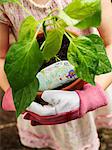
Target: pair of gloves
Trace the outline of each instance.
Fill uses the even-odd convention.
[[[34,102],[33,101],[29,107],[28,107],[23,115],[24,117],[24,119],[29,120],[31,121],[31,125],[35,126],[38,125],[51,125],[63,123],[76,119],[81,117],[88,112],[96,109],[103,106],[107,105],[107,100],[103,90],[102,89],[99,85],[93,86],[89,84],[85,84],[82,90],[71,91],[53,90],[48,90],[44,91],[41,97],[44,101],[48,103],[48,105],[46,105],[42,106],[41,104]],[[13,110],[15,111],[16,109],[14,105],[12,95],[12,91],[10,87],[6,92],[3,98],[2,104],[2,108],[5,110]]]

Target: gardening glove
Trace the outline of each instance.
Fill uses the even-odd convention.
[[[48,103],[48,105],[46,105],[42,106],[42,105],[35,102],[32,103],[27,109],[27,110],[43,116],[54,115],[59,114],[64,112],[68,112],[75,109],[79,108],[80,102],[78,94],[74,91],[70,91],[54,90],[47,90],[49,91],[44,91],[41,97],[44,101]]]
[[[98,84],[95,85],[97,86],[93,86],[90,84],[85,84],[83,88],[83,90],[76,90],[76,91],[78,94],[80,98],[80,106],[79,113],[79,117],[81,117],[85,114],[90,111],[92,111],[103,106],[107,105],[108,103],[106,95],[104,91],[100,85]]]
[[[12,93],[12,89],[9,87],[5,93],[2,101],[2,106],[3,110],[8,111],[16,111],[16,110],[13,99]]]
[[[31,120],[31,125],[35,126],[38,125],[51,125],[63,123],[79,118],[83,116],[88,112],[94,110],[103,106],[107,105],[107,99],[104,92],[101,87],[97,84],[96,86],[93,86],[89,84],[86,84],[82,90],[70,91],[71,92],[63,91],[45,91],[42,96],[43,99],[54,107],[55,107],[56,112],[55,110],[56,115],[44,116],[42,116],[36,113],[36,109],[35,111],[31,106],[28,108],[28,112],[25,114],[24,119]],[[79,98],[80,96],[80,101],[79,103]],[[63,95],[63,99],[62,97]],[[79,94],[79,97],[78,96]],[[73,102],[70,102],[71,101]]]
[[[10,87],[10,86],[7,79],[6,75],[4,71],[4,67],[5,59],[0,59],[0,86],[3,91],[5,91],[5,94],[2,101],[2,108],[5,110],[14,110],[15,112],[15,107],[13,101],[12,95],[12,91],[11,88],[7,88]]]

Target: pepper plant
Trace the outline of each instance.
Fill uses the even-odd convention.
[[[68,61],[73,65],[76,73],[78,77],[85,81],[95,85],[95,75],[98,75],[110,72],[112,69],[111,65],[107,56],[104,44],[102,40],[98,35],[92,34],[85,36],[74,36],[68,31],[65,29],[69,26],[76,27],[80,29],[86,29],[90,27],[99,27],[101,20],[101,0],[74,0],[69,4],[62,10],[58,8],[56,8],[52,11],[44,18],[41,20],[36,20],[34,16],[32,16],[30,12],[21,4],[19,0],[0,0],[0,4],[11,3],[11,2],[16,4],[14,5],[18,5],[24,9],[28,13],[28,17],[25,18],[22,23],[19,30],[18,40],[10,47],[6,57],[5,66],[5,70],[9,81],[12,88],[14,102],[16,107],[16,111],[17,117],[28,107],[35,98],[39,87],[39,82],[36,75],[39,70],[44,62],[48,62],[52,58],[56,56],[60,49],[62,44],[63,37],[64,35],[69,39],[70,43],[68,48],[67,57]],[[45,41],[43,43],[40,48],[36,38],[40,30],[42,29],[44,33],[45,37]],[[50,26],[50,31],[46,28]]]

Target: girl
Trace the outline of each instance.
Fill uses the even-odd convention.
[[[51,126],[41,126],[31,127],[30,122],[25,120],[24,120],[21,115],[18,120],[18,128],[21,141],[24,145],[34,148],[44,148],[49,147],[53,149],[60,150],[98,150],[99,146],[99,140],[98,140],[96,128],[93,115],[91,111],[90,113],[86,114],[83,118],[72,121],[64,124]],[[0,55],[2,59],[0,59],[0,85],[2,89],[6,92],[9,86],[3,67],[4,66],[4,62],[3,58],[5,58],[6,51],[8,50],[9,46],[9,29],[13,34],[16,40],[17,39],[18,31],[20,25],[22,21],[27,15],[18,5],[12,4],[6,4],[5,6],[1,5],[0,8],[1,12],[0,17],[0,34],[3,37],[0,36]],[[100,34],[104,40],[108,56],[112,62],[112,22],[110,22],[112,17],[112,8],[111,1],[109,0],[102,0],[102,21],[101,25],[98,30]],[[50,1],[46,0],[20,0],[21,3],[30,10],[30,11],[37,19],[41,19],[46,16],[48,12],[48,8],[52,10],[55,7],[59,7],[64,8],[67,4],[71,2],[71,0],[54,0]],[[107,75],[103,75],[96,77],[96,82],[100,84],[101,85],[103,89],[105,89],[109,86],[112,81],[112,73],[108,73]],[[50,96],[48,92],[46,98]],[[52,93],[53,97],[54,93]]]

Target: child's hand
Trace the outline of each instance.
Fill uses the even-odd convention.
[[[0,87],[5,93],[10,86],[8,80],[5,73],[4,68],[5,59],[0,59]]]

